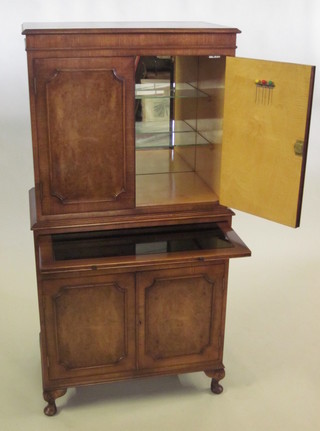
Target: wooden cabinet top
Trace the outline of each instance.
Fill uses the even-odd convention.
[[[144,33],[155,33],[166,32],[170,33],[175,32],[182,33],[186,32],[201,33],[240,33],[238,29],[211,23],[203,22],[175,21],[170,21],[148,22],[144,21],[142,22],[70,22],[48,23],[24,23],[22,27],[23,34],[37,34],[60,33],[116,33],[114,32],[125,33],[135,32]]]
[[[24,23],[23,28],[23,33],[26,37],[26,51],[50,50],[54,51],[104,49],[104,54],[143,55],[168,55],[235,55],[237,33],[241,32],[236,28],[225,27],[219,25],[200,22],[134,22],[78,23]]]

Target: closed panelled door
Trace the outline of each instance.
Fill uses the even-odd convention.
[[[98,276],[49,280],[43,282],[42,286],[43,294],[43,315],[45,327],[48,374],[50,379],[84,377],[106,373],[113,373],[133,369],[135,365],[135,283],[133,274],[122,274],[118,275]]]
[[[102,57],[98,58],[46,58],[33,60],[34,82],[34,95],[37,123],[36,122],[37,144],[35,156],[36,181],[41,197],[41,209],[43,215],[75,213],[84,213],[109,210],[133,208],[135,196],[134,155],[134,66],[133,57],[119,58]]]
[[[139,300],[139,322],[138,326],[139,364],[139,368],[156,368],[181,366],[207,362],[219,363],[222,358],[222,334],[224,323],[225,284],[224,279],[226,272],[226,268],[224,264],[144,272],[137,274],[137,289]]]

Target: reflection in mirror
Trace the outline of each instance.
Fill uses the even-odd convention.
[[[172,95],[175,87],[174,78],[174,58],[169,56],[151,56],[147,57],[136,57],[136,69],[135,73],[136,91],[135,116],[137,136],[143,135],[138,141],[138,146],[145,147],[151,147],[158,146],[172,148],[174,144],[173,132],[174,128],[173,109],[173,100]],[[159,137],[159,142],[156,141]]]

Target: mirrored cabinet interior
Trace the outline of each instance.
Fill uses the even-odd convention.
[[[135,121],[136,139],[136,206],[170,204],[218,202],[222,133],[223,104],[225,59],[219,57],[215,58],[194,56],[176,56],[174,57],[139,57],[137,66],[135,91],[136,103]],[[171,185],[174,184],[174,194]]]
[[[229,259],[251,255],[249,249],[232,229],[233,207],[292,227],[299,227],[313,90],[314,66],[235,58],[237,29],[204,23],[98,23],[24,24],[27,51],[35,185],[29,192],[31,221],[34,238],[40,318],[40,340],[45,414],[52,417],[57,411],[56,400],[72,387],[143,377],[203,371],[211,378],[211,391],[218,395],[223,389],[219,381],[224,377],[223,350]]]

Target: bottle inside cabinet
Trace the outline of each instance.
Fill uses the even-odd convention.
[[[135,121],[136,139],[136,206],[141,206],[171,204],[217,202],[218,198],[222,134],[225,58],[221,57],[195,56],[177,56],[173,57],[136,57]]]

